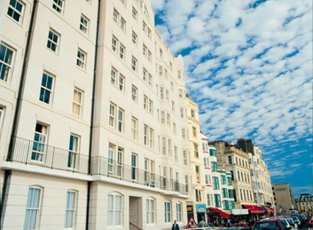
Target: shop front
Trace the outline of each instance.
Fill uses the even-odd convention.
[[[190,218],[194,218],[194,207],[193,209],[194,205],[193,207],[193,202],[187,202],[187,219],[190,220]]]
[[[260,207],[256,205],[242,205],[242,207],[249,210],[249,222],[254,221],[256,221],[260,219],[260,217],[264,215],[265,213],[265,211]]]
[[[226,224],[228,219],[230,218],[230,215],[227,213],[217,208],[207,208],[207,222],[210,223],[211,223],[216,226]]]
[[[232,209],[232,215],[231,222],[234,223],[244,222],[248,223],[249,221],[249,210],[247,209]]]
[[[198,204],[196,205],[197,215],[197,223],[198,223],[202,220],[206,222],[207,222],[206,219],[206,214],[205,216],[206,210],[206,205],[204,204]]]

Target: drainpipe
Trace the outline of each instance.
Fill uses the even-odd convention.
[[[98,0],[97,24],[96,34],[95,49],[94,65],[93,80],[92,98],[91,109],[90,133],[89,142],[89,149],[88,170],[88,175],[91,175],[92,159],[92,150],[93,134],[94,116],[95,104],[95,100],[97,72],[97,68],[98,48],[99,33],[100,27],[100,12],[101,0]],[[87,185],[87,201],[86,220],[86,224],[85,229],[88,230],[89,228],[89,224],[90,204],[90,200],[91,186],[92,182],[88,180]]]
[[[25,51],[25,56],[24,56],[22,69],[17,98],[15,111],[13,121],[12,130],[10,138],[9,147],[7,156],[6,161],[12,161],[14,145],[14,138],[17,134],[17,130],[21,109],[22,98],[25,86],[26,72],[28,65],[29,58],[32,39],[34,31],[34,22],[37,14],[38,6],[38,0],[33,0],[33,6],[31,14],[31,18],[28,31],[26,44]],[[9,182],[11,174],[11,170],[5,170],[4,183],[3,187],[0,208],[0,216],[1,218],[0,229],[2,229],[4,213],[7,200],[6,194],[9,189]]]

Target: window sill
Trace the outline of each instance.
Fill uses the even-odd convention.
[[[24,28],[22,24],[23,18],[23,16],[21,16],[21,22],[18,22],[8,15],[6,13],[6,17],[7,17],[16,24],[22,28]]]

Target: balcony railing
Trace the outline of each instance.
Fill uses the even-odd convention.
[[[27,140],[22,138],[15,137],[12,139],[13,143],[13,148],[12,161],[41,167],[66,171],[88,175],[89,156],[83,154],[50,146],[34,141]],[[175,180],[166,178],[149,171],[142,170],[104,157],[97,156],[91,158],[91,175],[96,175],[113,178],[141,185],[148,186],[152,188],[158,188],[164,190],[176,192],[183,194],[188,194],[189,190],[188,185],[182,184]]]
[[[41,167],[61,170],[84,174],[88,174],[88,156],[80,153],[75,153],[75,152],[58,148],[47,145],[34,141],[27,140],[22,138],[14,137],[12,138],[13,144],[13,150],[12,161],[26,164],[39,166]]]

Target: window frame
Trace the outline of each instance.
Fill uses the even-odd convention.
[[[123,225],[123,214],[124,216],[123,207],[124,197],[122,194],[118,193],[109,193],[108,196],[108,203],[107,210],[108,216],[107,214],[108,226],[111,227],[122,227]],[[116,213],[119,213],[121,218],[120,219],[121,222],[120,223],[116,222],[119,221],[115,219],[116,215]],[[120,207],[117,207],[116,202],[116,198],[119,197],[120,199]],[[110,195],[112,198],[112,209],[110,209]],[[111,216],[110,213],[110,212],[112,212]]]
[[[61,14],[65,13],[64,12],[65,4],[65,0],[53,0],[52,5],[52,9],[53,9],[57,12]],[[61,1],[62,5],[61,7],[59,3],[60,3]]]
[[[46,71],[43,71],[41,83],[39,96],[39,100],[44,103],[47,104],[51,105],[53,100],[53,96],[55,76],[51,74]],[[51,78],[52,80],[51,89],[48,88],[47,85],[45,86],[42,85],[43,82],[43,78],[45,74],[47,78]],[[47,91],[49,94],[49,100],[48,102],[44,101],[45,97],[41,100],[42,90]],[[47,79],[46,81],[48,81]]]
[[[164,215],[165,219],[164,220],[165,224],[171,223],[172,215],[172,211],[171,202],[169,201],[165,201],[164,204],[164,213],[165,217]]]
[[[5,55],[9,51],[11,54],[10,58],[6,57],[6,55],[4,56],[4,60],[0,60],[0,67],[8,69],[8,72],[7,70],[3,71],[6,73],[7,71],[7,75],[6,76],[5,74],[3,79],[1,74],[0,76],[0,80],[5,82],[10,83],[11,81],[11,75],[13,67],[13,63],[15,58],[15,52],[16,52],[12,47],[1,41],[0,42],[0,48],[1,46],[5,48]],[[4,61],[7,59],[9,59],[8,61]],[[2,71],[1,70],[0,68],[0,74]]]
[[[86,70],[87,64],[87,52],[86,52],[80,48],[78,48],[77,53],[76,66],[83,70]]]
[[[30,219],[28,225],[27,224],[27,214],[29,210],[31,212],[35,210],[36,214],[35,222],[32,226],[34,226],[32,229],[37,229],[38,226],[40,222],[41,216],[40,217],[41,213],[42,198],[43,188],[38,186],[30,186],[28,190],[27,200],[26,207],[24,222],[24,226],[23,227],[24,230],[31,229],[31,222],[30,224],[31,219],[32,215],[29,216]],[[29,207],[27,206],[32,205],[35,203],[30,201],[32,201],[33,200],[29,200],[34,198],[33,194],[30,193],[31,190],[38,190],[39,192],[39,198],[37,198],[38,202],[39,203],[35,206],[37,207]]]
[[[57,32],[57,31],[50,27],[49,30],[48,36],[47,45],[46,47],[51,51],[58,54],[60,49],[60,44],[61,34]],[[53,37],[57,37],[57,42],[56,42],[51,38],[50,37],[50,33],[52,33]],[[51,44],[55,46],[55,51],[51,46]],[[49,45],[50,42],[50,47]]]
[[[72,108],[72,114],[79,117],[82,117],[83,107],[84,95],[84,91],[76,87],[74,87],[73,99]],[[75,100],[75,92],[78,92],[81,96],[80,95],[81,100],[80,102],[76,101]],[[79,108],[79,112],[78,114],[74,112],[74,110],[75,106]]]
[[[178,223],[181,223],[182,221],[182,203],[181,202],[177,202],[176,205],[176,219]],[[180,207],[180,208],[177,207],[181,206]]]
[[[156,223],[156,199],[155,199],[151,197],[150,197],[146,199],[146,224],[149,225],[155,225]],[[153,208],[151,208],[151,203],[153,203]]]
[[[65,216],[64,229],[66,230],[70,230],[75,229],[77,218],[77,206],[78,196],[78,192],[74,190],[68,190],[66,195],[66,199]],[[67,212],[73,212],[72,221],[72,227],[68,227],[66,226],[67,222]],[[74,201],[74,207],[66,207],[69,205],[68,198],[69,193],[75,194]]]
[[[67,167],[71,169],[76,169],[77,167],[77,161],[80,150],[81,142],[81,136],[77,135],[78,134],[71,133],[70,136],[69,147],[68,158]],[[77,140],[76,146],[75,144],[72,145],[71,147],[72,139],[72,138]],[[75,147],[75,149],[72,148]],[[74,143],[74,140],[73,142]]]
[[[80,21],[80,25],[79,27],[80,31],[84,33],[84,34],[88,34],[89,32],[90,19],[86,16],[83,14],[81,14]],[[87,24],[84,24],[85,23]]]
[[[9,2],[8,9],[6,15],[16,22],[21,25],[23,23],[24,11],[25,7],[25,3],[23,1],[19,0],[15,0],[15,2],[20,4],[21,6],[21,10],[20,12],[17,8],[16,10],[16,3],[15,6],[13,6],[11,5],[11,1]],[[17,14],[19,18],[17,21],[13,16],[13,15]],[[11,8],[13,14],[11,15],[9,15],[9,12]]]
[[[132,85],[132,100],[137,103],[138,103],[138,89],[133,83]]]

